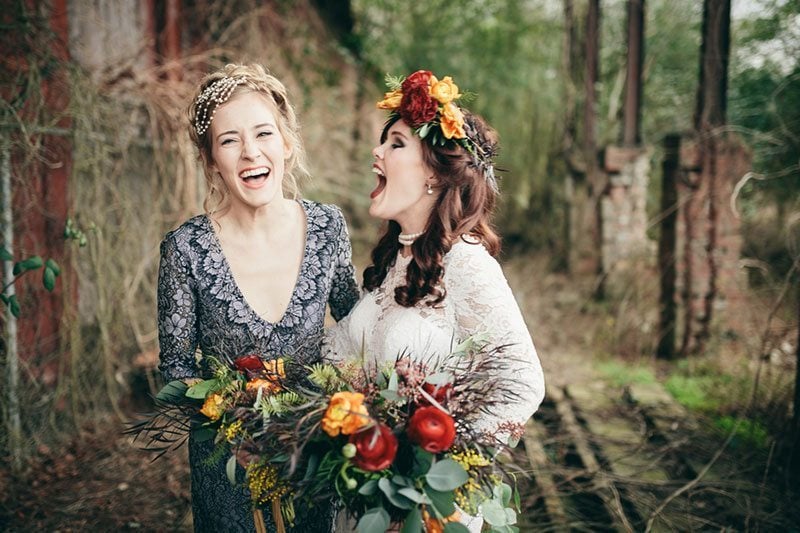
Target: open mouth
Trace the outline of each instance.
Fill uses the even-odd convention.
[[[382,170],[376,166],[373,166],[372,170],[376,175],[378,179],[378,183],[376,187],[370,194],[370,198],[373,199],[379,195],[384,189],[386,185],[386,178]]]
[[[266,167],[259,167],[254,169],[249,169],[240,173],[240,177],[246,186],[251,187],[257,187],[265,183],[270,174],[270,170]]]

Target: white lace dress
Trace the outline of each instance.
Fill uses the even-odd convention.
[[[409,309],[400,305],[394,299],[395,287],[405,284],[406,271],[411,259],[399,254],[381,286],[373,291],[364,293],[349,315],[327,331],[323,346],[323,357],[335,362],[364,352],[370,359],[393,360],[401,351],[427,359],[432,354],[447,355],[455,344],[473,335],[486,334],[493,346],[509,344],[503,355],[510,362],[503,369],[518,385],[518,401],[506,404],[474,421],[476,428],[494,433],[503,422],[525,423],[538,407],[544,396],[543,373],[528,329],[500,266],[482,245],[459,240],[444,257],[443,285],[447,294],[440,304],[432,308],[421,302]],[[480,532],[483,519],[461,515],[470,531]]]

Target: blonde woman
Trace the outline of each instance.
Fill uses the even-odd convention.
[[[158,315],[161,370],[166,381],[180,379],[191,382],[208,376],[207,360],[194,354],[198,348],[204,354],[234,358],[254,353],[266,360],[285,356],[306,364],[318,360],[326,303],[337,321],[348,313],[358,298],[346,225],[339,208],[297,198],[296,176],[304,171],[304,153],[297,119],[283,84],[258,65],[229,65],[202,80],[189,110],[191,135],[205,169],[208,188],[204,214],[192,218],[167,235],[162,243],[158,288]],[[224,459],[208,464],[214,445],[211,441],[201,442],[189,437],[194,531],[253,531],[255,527],[248,491],[230,484],[225,473]],[[295,532],[331,531],[331,510],[321,504],[320,509],[298,515]],[[267,529],[271,530],[274,522],[265,509]]]

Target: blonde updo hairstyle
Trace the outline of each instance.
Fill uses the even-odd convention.
[[[277,111],[277,126],[285,142],[290,147],[291,152],[285,163],[285,173],[282,185],[284,193],[293,198],[299,197],[298,180],[308,174],[305,153],[300,134],[300,126],[294,109],[288,99],[286,88],[277,78],[268,73],[264,67],[259,64],[229,64],[224,67],[206,76],[200,83],[188,110],[190,137],[198,150],[200,159],[203,164],[207,187],[206,197],[203,206],[207,214],[226,210],[229,205],[229,192],[220,175],[210,169],[213,164],[211,127],[209,126],[202,134],[198,134],[196,123],[198,111],[198,98],[210,86],[222,78],[244,78],[244,82],[237,84],[227,102],[242,94],[254,92],[261,94],[271,102]],[[217,105],[205,111],[212,113]]]

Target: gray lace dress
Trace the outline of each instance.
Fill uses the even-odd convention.
[[[295,288],[286,312],[279,322],[271,323],[263,319],[248,305],[235,282],[209,218],[205,215],[196,216],[168,234],[162,242],[158,286],[158,316],[160,351],[160,369],[166,381],[209,376],[204,358],[195,356],[197,348],[204,354],[224,353],[234,358],[243,355],[258,354],[265,359],[290,356],[295,361],[312,363],[319,359],[326,303],[330,304],[331,313],[337,321],[347,314],[359,297],[351,261],[351,247],[344,219],[338,207],[300,200],[308,219],[304,254]],[[213,441],[198,442],[190,437],[189,452],[191,471],[193,517],[195,531],[212,532],[255,531],[248,490],[230,485],[225,472],[225,457],[210,465],[207,460],[214,447]],[[333,511],[322,502],[317,509],[298,509],[294,532],[331,532]],[[268,530],[274,531],[274,523],[269,509],[263,509]],[[243,479],[244,471],[238,466],[237,478]]]

